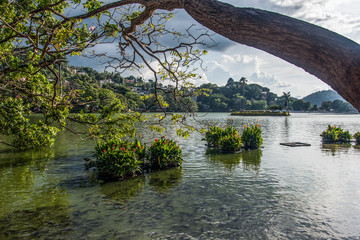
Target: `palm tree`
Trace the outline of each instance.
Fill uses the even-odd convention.
[[[244,94],[244,88],[246,84],[248,81],[245,77],[241,77],[241,80],[240,78],[239,82],[242,87],[242,96],[245,97]],[[244,102],[243,100],[242,103],[242,109],[243,111],[245,107],[244,106],[244,105],[246,101],[246,97]]]
[[[284,105],[286,109],[288,114],[289,114],[289,105],[291,101],[292,103],[293,99],[292,100],[291,96],[290,92],[283,92],[283,95],[280,97],[283,98],[285,100],[285,104]]]
[[[242,77],[239,81],[242,87],[244,87],[248,81],[245,77]]]

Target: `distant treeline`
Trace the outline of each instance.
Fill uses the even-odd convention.
[[[309,102],[291,97],[290,93],[279,96],[272,92],[268,88],[255,84],[248,84],[244,77],[237,81],[230,78],[225,86],[219,86],[210,83],[204,84],[195,89],[184,89],[180,90],[186,93],[180,101],[184,104],[180,104],[174,100],[171,94],[163,93],[170,91],[175,87],[171,85],[164,86],[160,83],[158,87],[164,90],[159,92],[159,94],[166,104],[163,105],[165,110],[171,112],[178,112],[188,110],[206,112],[224,112],[244,110],[283,110],[287,109],[297,111],[321,111],[350,112],[357,111],[348,103],[340,100],[330,101],[324,101],[320,106],[314,105]],[[153,95],[155,91],[153,80],[145,80],[140,77],[136,77],[132,76],[124,77],[117,73],[104,72],[100,73],[89,67],[77,67],[66,65],[62,68],[62,81],[61,86],[64,92],[77,90],[80,95],[80,102],[75,103],[72,112],[97,112],[99,108],[111,103],[116,98],[121,100],[126,105],[126,109],[136,111],[140,110],[159,111],[158,105],[154,103],[154,97],[148,97]],[[205,94],[196,94],[200,88]],[[85,103],[81,105],[81,99]]]

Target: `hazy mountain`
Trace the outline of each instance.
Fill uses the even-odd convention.
[[[304,101],[307,101],[314,105],[320,106],[323,101],[333,101],[338,99],[339,100],[345,101],[339,94],[332,90],[322,90],[324,91],[319,91],[311,94],[303,98]]]

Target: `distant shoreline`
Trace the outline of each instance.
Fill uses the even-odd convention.
[[[256,111],[258,110],[253,110],[249,111],[249,110],[247,111],[241,111],[233,112],[232,111],[231,116],[290,116],[290,114],[286,112],[280,112],[266,111],[262,110]]]

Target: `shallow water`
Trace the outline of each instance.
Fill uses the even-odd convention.
[[[94,143],[79,141],[71,134],[61,134],[57,140],[56,148],[47,151],[18,153],[2,147],[0,151],[0,239],[156,239],[360,239],[360,148],[353,145],[322,145],[319,134],[330,124],[340,125],[352,133],[360,131],[360,115],[294,114],[290,117],[233,117],[229,122],[229,114],[214,113],[205,115],[199,114],[198,120],[205,122],[214,121],[233,125],[241,129],[244,124],[259,122],[263,127],[263,149],[235,154],[218,154],[206,148],[198,133],[185,140],[179,139],[185,161],[181,168],[157,172],[125,181],[99,184],[92,180],[91,175],[84,171],[84,157],[92,156]],[[279,145],[279,142],[299,141],[309,143],[310,147],[293,148]],[[176,138],[174,131],[168,131],[167,135]]]

